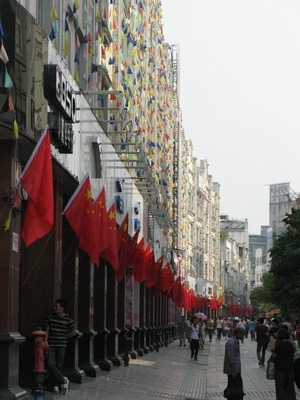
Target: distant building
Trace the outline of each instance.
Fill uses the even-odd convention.
[[[245,305],[249,304],[249,285],[250,269],[249,248],[248,219],[243,220],[231,219],[226,215],[221,215],[220,218],[221,255],[221,268],[223,279],[225,298],[225,303],[236,303],[240,305]]]
[[[269,263],[270,258],[269,253],[272,246],[272,228],[269,226],[261,226],[261,234],[249,234],[249,245],[250,267],[250,290],[257,286],[257,273],[260,273],[255,269],[261,265],[265,265],[264,269]],[[261,251],[258,255],[257,252],[260,249]],[[257,259],[261,258],[261,262]]]
[[[213,182],[212,177],[209,173],[209,165],[207,160],[200,160],[200,164],[197,168],[197,207],[196,230],[196,241],[194,250],[195,264],[197,275],[197,292],[202,295],[211,297],[213,296],[218,297],[223,295],[223,288],[221,283],[220,266],[220,225],[219,221],[220,217],[220,186],[218,182]]]
[[[290,213],[292,205],[292,196],[293,194],[290,188],[290,182],[285,182],[283,183],[271,184],[269,194],[269,224],[272,228],[274,237],[276,237],[284,233],[285,229],[285,225],[282,221],[287,213]]]

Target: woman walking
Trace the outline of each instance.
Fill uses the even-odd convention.
[[[289,333],[286,329],[280,328],[277,334],[277,338],[274,351],[272,353],[272,357],[275,361],[275,378],[276,400],[296,400],[296,397],[294,383],[294,354],[295,350],[293,344],[289,341],[290,337]]]
[[[193,359],[193,357],[196,362],[197,360],[198,353],[199,347],[199,326],[197,317],[193,317],[191,326],[190,327],[189,335],[190,341],[191,357],[189,358]]]

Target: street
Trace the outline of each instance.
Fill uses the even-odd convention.
[[[207,339],[203,351],[199,351],[198,361],[190,360],[190,354],[189,347],[179,347],[178,339],[166,347],[159,348],[159,352],[154,351],[136,359],[131,359],[128,367],[116,367],[110,372],[101,371],[101,375],[96,378],[89,378],[81,385],[71,383],[71,387],[65,398],[71,400],[96,400],[100,399],[127,400],[144,399],[154,400],[163,399],[186,400],[211,400],[224,399],[223,392],[227,382],[227,376],[222,373],[225,344],[224,338],[217,340],[215,334],[210,344]],[[248,338],[241,343],[242,373],[246,395],[243,400],[275,400],[275,382],[266,379],[265,374],[266,367],[258,367],[256,357],[256,343]],[[46,391],[46,399],[55,399],[63,396],[56,396]],[[300,392],[297,390],[297,400],[300,400]],[[268,351],[265,358],[268,359]]]

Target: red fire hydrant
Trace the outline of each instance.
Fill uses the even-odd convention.
[[[32,394],[35,400],[40,400],[44,399],[44,388],[43,388],[45,369],[45,354],[48,349],[48,345],[45,341],[46,332],[42,331],[40,327],[36,329],[38,330],[32,332],[33,337],[34,349],[34,367],[33,371],[34,375],[35,388],[32,390]]]

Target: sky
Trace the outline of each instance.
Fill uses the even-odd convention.
[[[261,225],[269,225],[269,184],[289,182],[292,190],[300,193],[300,0],[162,0],[163,16],[163,28],[165,39],[169,44],[178,44],[180,53],[180,107],[182,111],[185,137],[192,140],[195,158],[199,159],[207,159],[210,173],[214,181],[220,183],[221,213],[240,220],[248,219],[249,233],[259,235]]]

